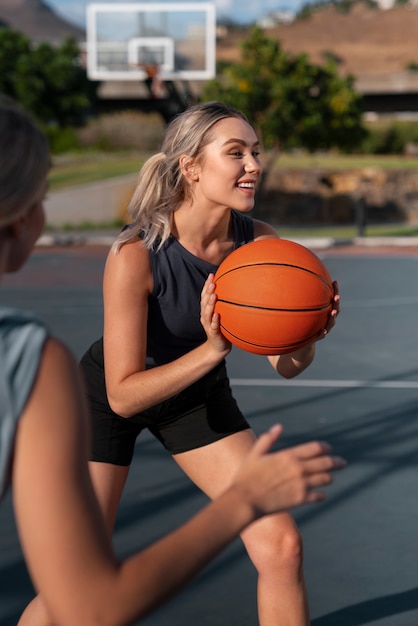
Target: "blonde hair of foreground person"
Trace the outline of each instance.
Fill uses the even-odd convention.
[[[87,462],[89,442],[88,415],[78,367],[69,350],[59,341],[46,333],[34,382],[21,413],[17,417],[10,480],[13,484],[14,507],[23,552],[36,589],[41,595],[52,623],[59,626],[122,625],[139,619],[179,590],[248,525],[261,516],[307,503],[321,502],[326,495],[319,489],[332,481],[331,472],[344,466],[344,460],[329,455],[330,448],[326,443],[312,442],[274,453],[269,453],[282,431],[279,424],[260,436],[226,491],[179,528],[142,551],[121,562],[114,556],[91,482]],[[29,117],[13,105],[0,103],[0,275],[18,270],[25,262],[42,230],[44,222],[43,202],[49,165],[49,155],[45,137]],[[0,386],[8,383],[0,362]],[[0,320],[0,346],[3,333]],[[3,418],[0,404],[0,428]]]

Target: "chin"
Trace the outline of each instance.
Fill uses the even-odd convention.
[[[252,211],[254,207],[254,202],[251,206],[241,207],[233,207],[236,211],[244,213]]]

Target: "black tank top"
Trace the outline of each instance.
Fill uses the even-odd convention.
[[[147,361],[158,365],[172,361],[206,341],[206,335],[200,323],[200,294],[209,273],[216,273],[217,266],[202,260],[190,253],[174,238],[170,237],[159,250],[150,250],[150,258],[154,284],[153,290],[149,297],[149,306],[147,340]],[[254,239],[253,219],[232,209],[231,214],[234,237],[234,249]]]

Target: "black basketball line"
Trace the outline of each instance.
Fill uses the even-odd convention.
[[[220,326],[221,330],[223,329],[232,337],[244,344],[251,346],[262,348],[267,350],[270,349],[274,350],[278,348],[282,350],[284,349],[291,348],[297,349],[298,345],[308,343],[312,341],[318,336],[318,331],[309,337],[305,338],[299,342],[292,343],[288,344],[263,344],[250,341],[233,333],[225,325],[224,327],[221,322]]]
[[[284,312],[289,312],[293,313],[300,312],[309,312],[322,311],[327,309],[330,305],[331,301],[327,304],[322,306],[309,308],[282,308],[262,306],[256,305],[252,305],[244,303],[239,303],[221,298],[217,298],[217,302],[227,304],[233,306],[251,309],[256,309],[265,311]]]
[[[278,262],[267,262],[262,261],[255,263],[247,263],[230,269],[217,276],[215,282],[217,282],[222,278],[233,272],[238,271],[244,268],[256,267],[267,266],[282,267],[286,267],[300,270],[318,278],[327,285],[329,284],[326,278],[312,270],[303,267],[295,264]]]

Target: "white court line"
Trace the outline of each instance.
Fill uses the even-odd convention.
[[[363,299],[356,301],[350,300],[344,301],[343,304],[344,308],[364,308],[371,307],[394,306],[404,306],[416,304],[418,303],[418,297],[414,296],[408,296],[404,297],[378,298]]]
[[[277,386],[302,387],[317,387],[340,388],[372,388],[395,389],[413,389],[418,388],[418,381],[392,381],[388,380],[383,381],[341,380],[298,380],[264,379],[244,379],[234,378],[230,380],[231,386],[258,386],[273,387]]]

